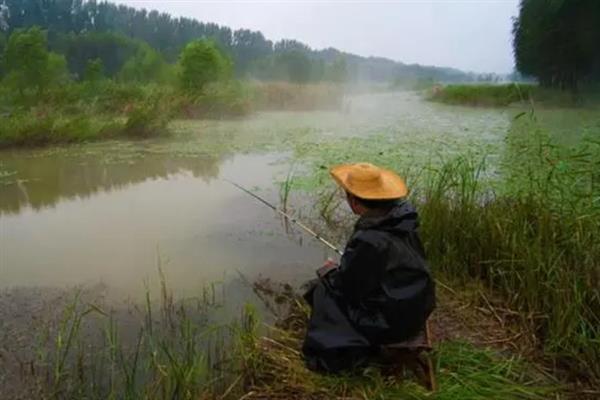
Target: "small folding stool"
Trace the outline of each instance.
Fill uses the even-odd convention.
[[[392,373],[396,373],[408,370],[415,374],[418,380],[422,383],[424,387],[433,392],[437,390],[434,365],[432,351],[432,340],[429,322],[428,320],[420,333],[414,338],[403,342],[395,343],[382,346],[382,351],[386,356],[386,365],[390,368]]]

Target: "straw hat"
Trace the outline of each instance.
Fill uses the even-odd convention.
[[[333,167],[330,172],[334,180],[343,188],[348,192],[359,198],[367,200],[389,200],[398,199],[404,197],[408,194],[408,190],[403,179],[394,172],[381,168],[369,163],[358,163]]]

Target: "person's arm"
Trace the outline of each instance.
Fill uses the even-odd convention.
[[[357,305],[370,293],[379,286],[385,269],[385,256],[375,241],[362,237],[356,237],[348,245],[342,258],[334,280],[334,286],[349,303],[353,305]]]

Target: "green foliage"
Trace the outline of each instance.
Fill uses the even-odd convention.
[[[477,106],[491,106],[496,107],[503,106],[507,106],[512,103],[526,101],[533,97],[536,92],[536,85],[506,84],[508,85],[450,85],[442,87],[438,86],[433,87],[430,92],[430,99],[436,101],[451,104]]]
[[[169,121],[169,114],[159,106],[157,102],[149,99],[146,103],[136,104],[132,110],[128,112],[126,122],[123,131],[124,135],[133,138],[146,138],[163,134],[167,131],[167,125]]]
[[[500,354],[490,349],[480,348],[468,343],[443,341],[436,343],[434,365],[438,388],[435,393],[431,393],[419,384],[412,374],[396,366],[383,368],[375,363],[366,368],[342,374],[317,374],[307,369],[301,351],[309,311],[305,302],[292,289],[278,288],[258,281],[254,286],[264,299],[280,306],[284,304],[288,306],[277,322],[276,328],[268,331],[268,337],[261,337],[256,328],[256,322],[250,318],[245,329],[240,329],[236,352],[245,383],[237,397],[244,394],[251,399],[422,399],[430,398],[454,400],[459,399],[522,399],[541,400],[558,395],[557,390],[545,377],[537,373],[520,357]]]
[[[25,103],[27,91],[34,90],[34,99],[38,99],[45,90],[65,84],[70,80],[65,56],[47,51],[46,35],[38,28],[34,27],[26,31],[22,30],[15,31],[10,37],[5,49],[5,67],[8,74],[4,80],[7,86],[20,94],[20,99],[14,101]]]
[[[50,52],[48,55],[46,74],[44,78],[46,83],[50,87],[55,87],[67,84],[70,78],[69,73],[67,66],[67,62],[64,56],[56,53]]]
[[[51,50],[65,54],[71,72],[78,78],[82,78],[87,59],[101,58],[105,65],[107,77],[113,77],[121,71],[124,65],[137,51],[137,43],[145,42],[171,63],[175,62],[182,49],[190,42],[199,38],[208,38],[214,41],[224,53],[230,55],[235,62],[235,72],[237,76],[252,75],[261,79],[276,80],[289,79],[285,76],[266,74],[266,70],[257,68],[257,64],[267,64],[273,67],[273,62],[280,53],[299,52],[307,56],[311,63],[310,81],[317,82],[322,80],[335,81],[342,78],[330,78],[327,70],[341,57],[346,58],[348,79],[388,82],[394,79],[398,74],[416,79],[423,76],[431,76],[438,81],[450,82],[473,80],[471,75],[455,69],[408,65],[381,58],[369,58],[343,53],[335,49],[314,50],[304,44],[294,40],[281,40],[275,43],[265,38],[263,33],[244,29],[234,31],[230,28],[187,18],[172,17],[168,14],[106,2],[75,0],[3,0],[2,6],[6,8],[5,21],[0,18],[0,24],[10,29],[27,28],[34,25],[43,26],[49,33]],[[293,74],[295,83],[306,80]],[[275,68],[267,70],[276,73],[282,72]],[[299,76],[306,76],[303,71]],[[334,76],[343,75],[336,72]]]
[[[224,393],[235,377],[226,370],[232,362],[226,343],[232,336],[229,324],[210,323],[209,318],[222,301],[215,292],[214,286],[203,291],[204,298],[188,298],[176,301],[161,277],[161,291],[158,300],[147,291],[145,301],[114,309],[114,305],[97,298],[92,290],[79,289],[73,294],[68,291],[63,292],[65,300],[59,299],[60,308],[49,320],[36,324],[40,331],[38,348],[34,348],[30,363],[32,369],[23,375],[23,380],[13,393],[35,391],[37,398],[76,399],[208,399]],[[45,377],[36,376],[36,371],[43,371]],[[86,296],[95,297],[93,302],[87,301]]]
[[[44,32],[38,27],[34,27],[27,30],[18,30],[12,33],[8,41],[5,52],[5,59],[6,71],[9,76],[7,77],[9,84],[22,93],[27,89],[33,88],[40,92],[45,88],[48,75],[48,65],[49,53],[47,49],[47,41]]]
[[[0,81],[1,81],[4,75],[6,66],[5,65],[5,57],[6,39],[5,35],[1,32],[0,33]]]
[[[338,56],[331,65],[328,72],[327,80],[339,83],[342,83],[347,80],[348,76],[348,71],[346,58],[342,56]]]
[[[180,68],[180,74],[179,79],[181,88],[188,92],[192,92],[202,93],[208,83],[216,82],[229,77],[231,72],[231,63],[217,48],[213,42],[206,40],[198,40],[188,44],[182,51],[179,62]]]
[[[160,83],[168,80],[168,68],[164,60],[160,54],[146,44],[141,44],[135,55],[126,62],[120,72],[119,77],[121,81],[142,83],[153,82]]]
[[[582,143],[569,147],[557,144],[534,117],[523,114],[514,122],[510,133],[499,147],[486,148],[481,141],[473,146],[474,154],[465,154],[466,141],[455,147],[455,131],[443,138],[444,154],[457,154],[438,160],[435,137],[424,147],[423,131],[418,131],[419,139],[402,138],[399,134],[335,140],[316,140],[314,145],[305,143],[296,148],[296,156],[312,160],[313,171],[308,182],[296,178],[294,188],[320,189],[325,201],[330,192],[320,185],[331,184],[325,166],[365,160],[398,171],[407,176],[412,200],[420,211],[422,237],[433,268],[454,279],[471,282],[475,279],[483,282],[490,291],[498,295],[497,307],[507,310],[528,336],[533,337],[549,361],[575,376],[596,383],[600,382],[600,313],[600,278],[597,260],[600,256],[600,187],[599,183],[600,148],[597,111],[591,111],[595,117],[586,129],[588,136]],[[566,119],[554,109],[547,112],[556,114],[554,121]]]
[[[282,68],[291,82],[298,83],[307,83],[311,77],[311,61],[305,53],[299,50],[291,50],[280,54],[276,58],[276,64]]]
[[[110,32],[89,32],[77,34],[72,32],[64,35],[59,35],[53,46],[55,50],[65,54],[71,72],[80,79],[86,79],[86,70],[90,60],[101,60],[103,67],[103,74],[111,78],[116,76],[122,69],[126,62],[136,54],[143,45],[141,43],[121,34]]]
[[[449,104],[475,106],[502,107],[515,103],[532,101],[537,105],[541,105],[545,107],[563,107],[576,108],[595,107],[600,101],[593,86],[576,94],[571,92],[541,87],[535,84],[519,84],[515,83],[500,85],[473,84],[444,86],[436,85],[431,82],[423,81],[412,84],[411,89],[428,89],[428,95],[430,100]]]
[[[119,132],[119,125],[113,121],[84,115],[69,116],[60,114],[52,110],[34,109],[28,112],[19,112],[12,115],[0,117],[0,148],[9,147],[42,146],[51,144],[80,142],[111,137]]]
[[[47,92],[44,102],[48,103],[21,110],[14,109],[9,113],[0,115],[0,148],[11,147],[44,146],[63,143],[74,143],[100,140],[119,137],[144,138],[168,134],[167,126],[172,114],[170,102],[164,102],[162,107],[157,100],[165,96],[164,91],[146,91],[138,87],[120,85],[107,80],[92,87],[85,83],[63,85]]]
[[[519,16],[515,21],[513,29],[514,37],[513,42],[517,68],[523,74],[536,77],[542,86],[576,90],[582,81],[600,81],[600,53],[597,46],[600,41],[600,2],[593,0],[521,0]]]
[[[558,147],[531,122],[516,124],[507,139],[507,152],[504,156],[501,181],[493,185],[485,184],[485,165],[463,157],[448,163],[434,174],[424,190],[414,197],[426,199],[420,202],[423,234],[431,261],[448,274],[465,280],[480,279],[498,293],[502,294],[510,309],[519,311],[521,322],[536,336],[547,355],[573,371],[592,380],[600,380],[600,348],[597,344],[600,337],[600,298],[597,259],[600,255],[600,202],[600,188],[597,184],[600,161],[600,142],[591,140],[570,149]]]
[[[323,80],[325,76],[325,63],[321,60],[311,60],[305,51],[294,49],[282,51],[269,58],[258,60],[251,66],[251,73],[258,78],[264,80],[268,80],[287,81],[300,84],[305,84],[311,82],[317,82]]]
[[[272,52],[272,42],[265,39],[261,32],[254,32],[246,29],[242,29],[234,32],[232,45],[234,50],[235,69],[237,74],[241,76],[249,72],[251,65],[257,60],[269,57]]]
[[[191,104],[184,108],[188,117],[206,117],[213,118],[234,117],[248,115],[251,111],[254,94],[250,87],[239,82],[233,81],[208,84],[205,89],[202,95],[193,99]]]
[[[88,60],[86,66],[84,74],[84,81],[91,83],[96,83],[100,81],[104,78],[104,65],[101,59],[97,58]]]

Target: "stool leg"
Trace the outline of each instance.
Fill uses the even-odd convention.
[[[433,358],[432,354],[428,352],[426,355],[427,360],[426,361],[427,365],[428,385],[428,389],[433,392],[437,391],[437,384],[434,365]],[[425,332],[427,344],[431,350],[432,347],[432,340],[430,328],[429,320],[427,320],[425,326]]]

